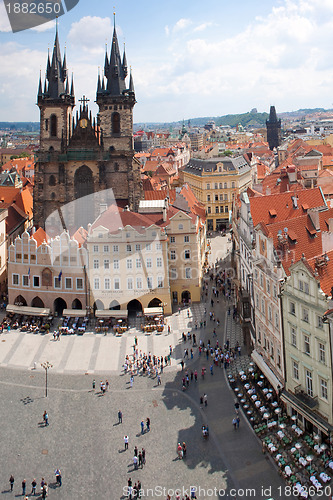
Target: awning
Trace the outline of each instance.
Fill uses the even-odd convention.
[[[144,314],[145,316],[149,316],[162,315],[163,313],[163,307],[152,307],[148,308],[144,308]]]
[[[49,316],[50,314],[50,309],[48,308],[42,308],[34,307],[22,306],[12,305],[8,304],[5,311],[17,314],[32,316]]]
[[[253,360],[266,377],[276,391],[278,387],[278,385],[281,389],[283,384],[280,381],[269,367],[265,362],[262,356],[255,350],[251,353],[251,356]]]
[[[281,399],[287,403],[288,403],[299,413],[306,419],[326,434],[330,434],[333,430],[333,426],[328,423],[324,419],[307,408],[305,406],[296,396],[288,391],[284,390],[281,394]]]
[[[64,309],[62,315],[64,317],[86,317],[87,315],[87,313],[85,309],[84,310],[80,309]]]
[[[127,318],[128,316],[128,310],[113,310],[107,309],[109,310],[96,310],[95,312],[95,316],[101,318]]]

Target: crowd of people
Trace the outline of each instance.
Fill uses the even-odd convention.
[[[31,489],[30,496],[39,496],[44,499],[48,496],[48,484],[46,480],[42,477],[40,484],[40,494],[37,490],[37,483],[36,478],[33,478],[31,485]],[[56,480],[56,486],[62,487],[62,475],[61,471],[58,467],[54,472]],[[27,489],[27,482],[24,478],[21,483],[22,493],[21,495],[24,497],[24,500],[28,500]],[[12,493],[14,489],[15,479],[12,473],[9,479],[10,486],[10,490]]]

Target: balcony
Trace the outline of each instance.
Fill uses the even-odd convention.
[[[73,150],[66,153],[55,152],[37,152],[36,157],[37,161],[44,163],[48,162],[52,162],[83,161],[103,161],[110,160],[111,156],[109,152],[89,150]]]
[[[297,399],[310,409],[314,409],[318,407],[319,403],[318,400],[318,396],[314,397],[309,396],[302,388],[301,385],[297,385],[299,386],[296,386],[294,392]]]

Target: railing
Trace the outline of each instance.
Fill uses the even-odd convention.
[[[317,407],[319,403],[318,400],[318,396],[313,397],[313,396],[308,395],[304,390],[301,385],[299,385],[295,387],[294,392],[296,397],[304,404],[308,407],[308,408],[313,409]]]
[[[49,162],[57,161],[61,162],[74,161],[83,161],[110,160],[112,155],[108,152],[89,150],[77,150],[73,151],[68,151],[67,153],[51,152],[36,152],[36,160],[44,163]]]

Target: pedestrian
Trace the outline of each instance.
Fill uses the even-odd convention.
[[[107,379],[105,383],[106,391],[109,389],[109,383]]]
[[[161,385],[161,378],[159,374],[157,378],[158,380],[158,381],[157,385]]]
[[[45,482],[42,489],[42,497],[44,500],[47,496],[48,492],[48,487],[46,482]]]
[[[135,455],[133,458],[133,465],[135,470],[139,469],[138,468],[138,457]]]
[[[96,384],[95,379],[92,381],[92,388],[94,392],[95,390]]]
[[[182,372],[184,369],[184,363],[183,358],[180,363],[182,368]]]
[[[182,445],[179,443],[178,442],[177,449],[178,458],[181,459],[183,458],[183,452]]]
[[[203,399],[205,407],[207,407],[208,403],[207,396],[204,392]]]
[[[194,379],[196,383],[197,381],[197,370],[195,370],[194,375]]]
[[[236,420],[236,424],[237,428],[239,428],[240,420],[239,415],[237,415]]]
[[[36,495],[36,491],[37,483],[35,478],[34,478],[31,484],[32,485],[32,489],[31,494],[35,495],[34,496]]]
[[[210,372],[212,376],[213,374],[213,364],[211,364],[210,368]]]
[[[25,496],[26,488],[26,479],[23,479],[22,484],[22,496]]]
[[[123,417],[121,410],[119,410],[118,413],[118,424],[121,424],[122,422],[122,415]]]
[[[9,479],[10,485],[10,491],[13,491],[14,480],[14,476],[12,474]]]
[[[138,464],[139,468],[141,465],[141,469],[143,467],[142,460],[142,455],[141,450],[138,455]]]
[[[141,434],[144,434],[144,422],[142,419],[140,426],[141,424]]]
[[[233,424],[235,431],[237,427],[237,421],[235,416],[232,421],[232,425]]]
[[[45,409],[43,416],[43,419],[46,427],[47,426],[49,425],[49,421],[47,420],[49,420],[48,415]]]
[[[138,339],[136,335],[134,339],[135,343],[135,346],[139,345],[138,344]]]
[[[143,447],[141,452],[142,454],[142,464],[145,465],[146,463],[146,453],[144,448]]]
[[[134,381],[134,377],[132,375],[130,378],[130,386],[132,389]]]
[[[146,424],[147,432],[151,431],[150,430],[150,419],[148,416],[146,420]]]
[[[182,443],[183,457],[186,458],[186,453],[187,449],[186,444],[185,442]]]
[[[124,440],[125,450],[126,450],[128,449],[129,439],[130,438],[126,435],[124,436]]]

